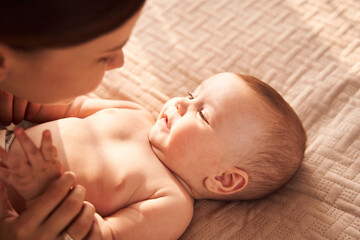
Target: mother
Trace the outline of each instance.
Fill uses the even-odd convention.
[[[137,20],[145,0],[78,0],[74,1],[66,0],[28,0],[24,1],[0,1],[0,121],[2,125],[7,125],[12,122],[17,123],[27,118],[41,107],[41,104],[58,103],[68,103],[72,101],[78,96],[89,92],[96,88],[101,82],[104,72],[122,66],[124,62],[122,48],[128,39]],[[83,187],[76,184],[75,176],[71,173],[66,173],[61,177],[53,182],[47,190],[29,207],[19,215],[9,204],[7,200],[6,187],[0,181],[0,239],[81,239],[100,239],[98,226],[93,217],[95,209],[90,203],[84,201],[85,195]]]

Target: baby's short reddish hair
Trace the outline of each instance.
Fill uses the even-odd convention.
[[[276,90],[264,82],[254,77],[246,75],[237,75],[254,91],[269,110],[270,118],[267,122],[269,125],[266,132],[256,140],[258,142],[251,151],[251,155],[241,160],[238,167],[246,171],[249,176],[249,182],[246,188],[242,190],[237,198],[248,199],[260,198],[269,194],[277,190],[286,184],[298,170],[303,158],[307,140],[305,131],[299,118],[292,108]]]

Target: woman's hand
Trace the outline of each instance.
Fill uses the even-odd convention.
[[[99,225],[94,216],[95,212],[95,208],[88,202],[83,202],[85,198],[85,189],[81,186],[76,184],[76,179],[74,174],[70,172],[65,172],[64,174],[49,184],[45,191],[41,195],[34,198],[28,208],[19,215],[10,204],[8,197],[5,183],[0,180],[0,239],[64,239],[63,235],[65,231],[75,239],[100,239],[101,237]],[[40,149],[35,146],[31,139],[27,137],[26,133],[20,130],[21,134],[17,134],[19,140],[24,147],[23,149],[28,157],[31,155],[30,159],[34,163],[40,159],[45,158],[50,158],[47,153],[42,151],[42,147],[53,148],[51,138],[46,137],[42,139],[42,145]],[[0,156],[8,162],[12,159],[11,154],[3,150]]]
[[[31,103],[26,100],[22,98],[16,97],[12,94],[0,88],[0,124],[6,126],[12,123],[17,124],[24,120],[33,116],[41,109],[41,104]]]
[[[65,229],[74,239],[83,239],[87,236],[93,225],[95,208],[90,203],[84,202],[85,192],[84,188],[79,185],[75,186],[75,175],[70,172],[66,172],[58,179],[52,183],[44,193],[35,200],[31,206],[22,213],[18,215],[10,204],[8,198],[6,188],[4,183],[0,182],[0,239],[6,240],[21,239],[63,239],[62,234]],[[95,235],[100,233],[95,231],[91,233]],[[69,192],[73,186],[73,189]]]
[[[0,181],[0,239],[5,240],[21,240],[34,239],[63,240],[63,234],[65,230],[74,239],[101,239],[100,228],[98,222],[94,219],[95,209],[91,203],[83,202],[85,195],[85,190],[79,185],[75,186],[69,194],[69,188],[73,187],[75,183],[75,175],[70,172],[66,172],[60,178],[53,182],[45,192],[35,200],[32,206],[19,215],[16,212],[9,203],[5,185]]]

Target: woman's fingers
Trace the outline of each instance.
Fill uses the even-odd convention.
[[[53,182],[45,192],[39,197],[33,200],[33,203],[22,214],[17,217],[15,221],[11,222],[11,229],[8,231],[21,239],[60,239],[64,229],[72,223],[72,220],[78,216],[82,206],[85,195],[84,187],[76,186],[69,194],[69,189],[75,185],[75,175],[70,172],[65,172],[60,178]],[[0,188],[0,201],[1,205],[0,212],[0,220],[13,218],[16,217],[16,213],[8,202],[7,194],[3,194],[4,188]],[[93,214],[93,210],[86,207],[84,217]]]
[[[102,239],[101,228],[99,222],[99,221],[96,216],[95,216],[91,229],[89,233],[85,239],[88,240],[93,240]]]
[[[66,230],[67,233],[75,239],[84,239],[88,234],[93,224],[95,211],[95,207],[91,204],[88,202],[84,202],[83,205],[81,212]]]
[[[14,97],[13,103],[13,107],[12,111],[13,115],[13,119],[12,120],[14,124],[18,124],[19,123],[23,120],[24,120],[26,110],[28,103],[28,101],[22,98],[16,97]]]
[[[0,124],[6,126],[11,124],[12,122],[16,124],[20,123],[23,120],[27,120],[31,121],[36,115],[40,110],[42,105],[34,103],[29,102],[25,99],[16,97],[11,93],[0,88]]]
[[[6,126],[11,124],[13,117],[13,95],[10,93],[2,89],[0,89],[0,123]]]
[[[25,114],[24,119],[25,120],[32,122],[33,122],[33,118],[38,114],[42,107],[42,105],[40,104],[29,102],[27,106],[27,107]]]
[[[51,214],[43,225],[43,227],[49,231],[60,234],[76,217],[80,213],[83,203],[85,196],[85,188],[79,185],[77,185],[68,195],[63,201],[60,206],[57,207],[56,211]]]
[[[0,221],[2,221],[7,218],[17,216],[17,214],[15,210],[13,208],[9,201],[7,191],[6,184],[0,180]]]
[[[33,201],[26,211],[21,214],[18,218],[19,224],[24,224],[30,229],[34,229],[39,228],[43,223],[44,225],[49,221],[44,222],[51,214],[58,212],[57,206],[65,199],[68,194],[70,189],[75,186],[76,182],[75,175],[71,172],[65,172],[60,178],[51,183],[47,189],[42,195],[35,199]],[[84,199],[80,197],[80,198],[76,200],[82,203]],[[78,215],[74,212],[74,216]],[[52,226],[46,225],[50,227]],[[58,233],[53,234],[59,234]]]

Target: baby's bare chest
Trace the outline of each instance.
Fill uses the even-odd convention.
[[[40,143],[41,132],[45,129],[51,129],[54,143],[58,150],[58,155],[63,164],[64,171],[72,171],[76,174],[78,182],[86,188],[86,200],[93,204],[101,215],[106,216],[135,202],[141,201],[150,197],[152,193],[163,187],[152,179],[163,177],[168,180],[168,171],[157,158],[152,151],[147,135],[148,129],[153,125],[149,121],[129,112],[110,111],[101,112],[85,119],[70,118],[37,126],[27,131],[31,138]],[[15,147],[14,151],[20,151]]]
[[[150,126],[149,121],[142,121],[133,116],[133,118],[119,114],[115,114],[111,112],[96,115],[81,122],[77,121],[78,127],[76,131],[73,128],[74,123],[62,122],[60,126],[61,134],[63,141],[64,166],[68,170],[75,172],[78,177],[78,181],[86,188],[87,192],[86,199],[93,203],[99,213],[105,216],[130,204],[136,202],[146,199],[160,186],[152,183],[151,179],[159,173],[164,174],[164,167],[159,161],[153,153],[147,137],[147,132]],[[149,172],[148,169],[154,169]],[[143,182],[147,182],[146,186]]]

